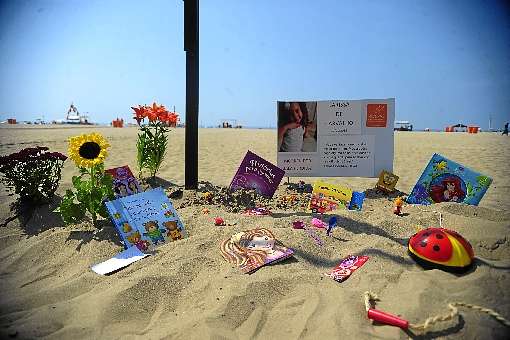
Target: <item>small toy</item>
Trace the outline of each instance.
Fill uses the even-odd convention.
[[[302,193],[304,191],[305,187],[305,182],[301,180],[298,183],[297,190]]]
[[[299,221],[294,221],[293,224],[293,228],[296,229],[303,229],[305,227],[305,223],[303,221],[297,220]]]
[[[324,229],[329,225],[327,224],[321,220],[317,218],[312,218],[311,223],[311,224],[317,228],[322,229]]]
[[[356,210],[360,211],[362,209],[363,203],[365,197],[365,193],[363,192],[358,192],[354,191],[353,193],[352,191],[352,195],[348,208],[350,210]]]
[[[361,267],[364,263],[368,261],[369,257],[367,256],[355,256],[351,255],[341,260],[341,262],[329,273],[324,274],[338,282],[342,282],[346,280],[354,271]]]
[[[372,292],[366,291],[364,295],[365,308],[367,312],[367,317],[379,323],[398,327],[404,330],[410,329],[414,332],[423,334],[427,333],[429,328],[433,325],[439,322],[442,322],[454,319],[458,314],[458,307],[464,307],[474,309],[487,314],[493,317],[504,325],[510,328],[510,322],[497,312],[491,309],[476,305],[460,302],[452,302],[448,303],[448,307],[450,310],[449,314],[445,315],[437,315],[429,317],[421,324],[413,324],[406,320],[394,315],[375,309],[375,302],[380,300],[376,294]]]
[[[257,207],[255,208],[247,209],[244,211],[244,215],[253,216],[257,216],[270,215],[271,213],[271,212],[268,208],[262,207]]]
[[[390,193],[394,191],[395,189],[396,184],[399,178],[399,177],[390,172],[386,171],[387,170],[382,170],[379,176],[379,179],[377,185],[376,183],[376,188],[386,193]]]
[[[211,211],[207,208],[203,208],[205,209],[202,209],[202,213],[205,214],[209,214],[210,212]]]
[[[470,243],[457,232],[447,229],[430,227],[415,234],[409,239],[408,248],[410,256],[419,264],[426,269],[435,268],[453,272],[465,272],[473,264],[474,252]]]
[[[225,220],[224,222],[223,218],[219,217],[215,217],[214,222],[216,227],[217,226],[225,226]]]
[[[402,212],[401,210],[404,202],[402,198],[401,197],[397,197],[394,201],[394,204],[393,213],[400,216]]]
[[[210,202],[212,200],[213,196],[214,195],[210,192],[205,192],[203,195],[203,197],[205,200]]]
[[[289,203],[293,203],[295,201],[296,197],[296,195],[287,195],[283,198]]]
[[[327,236],[330,236],[333,228],[336,226],[337,222],[337,218],[336,216],[332,216],[329,220],[328,223],[328,227],[326,232]]]

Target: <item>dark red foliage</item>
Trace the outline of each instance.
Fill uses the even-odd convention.
[[[49,152],[47,147],[38,146],[24,149],[18,152],[5,156],[0,156],[0,172],[3,176],[0,180],[6,185],[8,189],[12,190],[19,195],[20,200],[36,203],[43,202],[52,197],[58,186],[58,183],[61,177],[61,171],[63,164],[67,157],[59,152]]]

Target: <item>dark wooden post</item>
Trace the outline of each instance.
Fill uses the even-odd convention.
[[[198,183],[198,132],[199,84],[199,0],[184,0],[184,49],[186,53],[186,93],[185,148],[185,189],[197,189]]]

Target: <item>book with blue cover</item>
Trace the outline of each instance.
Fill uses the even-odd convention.
[[[407,199],[407,203],[414,204],[422,204],[426,205],[443,202],[454,202],[474,205],[478,205],[480,201],[492,182],[491,178],[474,171],[460,164],[450,160],[438,154],[434,154]]]
[[[154,189],[113,200],[105,203],[106,207],[126,249],[135,245],[141,252],[149,252],[154,250],[158,246],[165,243],[175,241],[186,237],[186,231],[175,209],[162,188]]]

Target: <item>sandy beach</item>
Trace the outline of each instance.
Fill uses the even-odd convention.
[[[292,229],[291,223],[297,219],[310,221],[312,217],[301,206],[280,207],[277,200],[291,190],[284,179],[272,200],[266,202],[274,213],[270,216],[242,216],[233,205],[209,204],[201,198],[204,191],[218,192],[229,184],[246,152],[250,150],[276,164],[276,130],[234,129],[200,129],[199,142],[199,191],[184,191],[183,197],[173,201],[190,237],[159,247],[156,255],[147,257],[110,276],[96,275],[89,267],[116,254],[124,248],[110,221],[103,219],[98,230],[88,222],[66,226],[53,210],[58,206],[58,197],[49,205],[39,207],[28,221],[16,218],[0,230],[0,338],[103,339],[404,339],[414,335],[398,328],[373,324],[366,316],[362,295],[367,289],[380,296],[377,308],[403,317],[413,323],[421,323],[429,316],[448,313],[447,303],[453,300],[492,308],[510,320],[510,181],[508,166],[510,155],[510,138],[493,133],[395,132],[394,173],[400,176],[396,189],[404,195],[409,193],[434,152],[493,178],[493,182],[478,207],[445,202],[430,206],[404,205],[405,216],[394,216],[392,198],[374,192],[375,178],[326,178],[322,180],[368,192],[362,211],[337,210],[339,225],[330,237],[320,234],[325,244],[320,248],[301,230]],[[27,147],[40,145],[67,154],[67,138],[81,133],[97,131],[107,138],[111,145],[105,168],[127,165],[136,173],[136,128],[42,126],[0,126],[0,155],[6,155]],[[422,228],[439,225],[439,212],[444,217],[444,227],[457,231],[472,243],[476,257],[474,268],[464,275],[457,275],[438,270],[423,270],[408,256],[406,247],[408,238]],[[234,233],[255,227],[266,227],[296,253],[293,258],[262,268],[250,275],[242,274],[221,257],[219,243]],[[435,325],[425,338],[470,339],[505,339],[510,335],[510,329],[485,314],[459,307],[460,317]],[[167,156],[158,174],[158,183],[170,192],[184,185],[184,128],[170,131]],[[342,284],[323,275],[349,254],[370,256],[369,261]],[[61,196],[72,186],[71,177],[79,173],[71,160],[66,160],[57,196]],[[0,222],[12,216],[9,207],[14,199],[1,184]],[[230,225],[218,227],[212,221],[219,215]],[[292,184],[301,179],[311,185],[317,178],[291,178]]]

